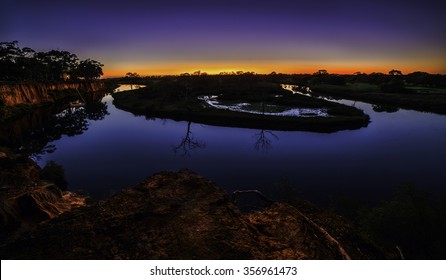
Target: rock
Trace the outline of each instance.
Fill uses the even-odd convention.
[[[339,259],[344,257],[332,241],[327,239],[316,226],[309,223],[307,218],[292,206],[282,203],[275,203],[264,210],[246,214],[241,212],[222,190],[212,182],[188,170],[177,172],[163,172],[154,175],[134,187],[122,190],[112,197],[89,206],[77,208],[47,221],[19,239],[0,248],[0,259]]]
[[[33,228],[40,223],[56,217],[65,212],[84,205],[87,198],[84,196],[69,192],[64,192],[52,183],[39,180],[40,169],[32,160],[24,158],[2,158],[0,161],[0,245],[13,241],[23,232]]]
[[[0,152],[0,158],[6,158],[7,157],[6,153],[2,152]]]

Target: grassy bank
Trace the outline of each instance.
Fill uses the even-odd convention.
[[[393,92],[387,93],[381,92],[380,87],[376,85],[363,83],[356,83],[352,84],[341,85],[321,84],[312,86],[313,93],[322,95],[326,95],[335,97],[367,102],[372,104],[392,106],[407,109],[411,109],[420,111],[431,112],[439,114],[446,114],[446,89],[421,87],[410,87],[406,88],[405,92]]]
[[[148,81],[147,87],[130,92],[114,93],[114,103],[116,107],[140,115],[191,121],[205,124],[238,127],[283,130],[296,130],[326,132],[331,132],[344,129],[356,129],[367,125],[369,120],[368,116],[358,109],[347,106],[303,96],[294,95],[288,91],[282,89],[279,84],[272,83],[251,77],[243,79],[239,77],[222,77],[209,76],[205,77],[182,77],[153,79]],[[204,95],[209,96],[215,95],[222,102],[249,102],[258,104],[290,106],[305,108],[323,108],[331,117],[303,117],[264,115],[218,109],[208,106],[196,97]]]

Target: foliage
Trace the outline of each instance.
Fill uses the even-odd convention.
[[[407,89],[406,88],[405,82],[401,79],[391,79],[391,80],[387,82],[382,84],[380,87],[382,91],[382,92],[389,93],[402,93],[411,91]]]
[[[402,77],[398,76],[394,77],[388,77],[384,74],[384,78],[379,81],[385,81],[380,84],[366,83],[348,83],[345,85],[319,84],[310,87],[314,94],[332,97],[349,99],[351,100],[362,101],[376,105],[375,110],[393,112],[400,108],[404,108],[437,113],[440,114],[446,114],[446,88],[430,87],[421,86],[417,87],[411,86],[407,87]]]
[[[130,72],[126,73],[125,77],[128,78],[138,78],[141,76],[137,73],[135,72],[131,73],[133,72]]]
[[[48,161],[45,166],[42,170],[40,176],[41,180],[46,180],[52,182],[57,185],[60,189],[65,190],[66,190],[68,184],[65,178],[65,172],[64,168],[60,165],[53,161]]]
[[[74,72],[76,78],[77,77],[82,78],[86,80],[91,80],[100,78],[103,74],[102,68],[104,65],[97,61],[89,59],[88,59],[81,61],[77,67]]]
[[[437,196],[437,197],[413,186],[408,185],[400,188],[396,197],[390,200],[381,202],[377,207],[368,207],[357,201],[346,198],[342,198],[337,201],[336,207],[336,211],[354,223],[362,235],[381,245],[389,251],[399,255],[397,247],[401,250],[403,257],[409,259],[444,259],[446,255],[446,241],[443,236],[446,236],[446,201],[444,197]]]
[[[74,79],[80,77],[88,80],[98,78],[102,75],[102,64],[96,61],[89,59],[79,62],[78,56],[67,51],[55,50],[51,50],[47,52],[37,52],[28,47],[20,48],[16,40],[11,42],[0,42],[0,80],[7,81],[25,81],[29,80],[38,81],[58,81],[70,79]]]

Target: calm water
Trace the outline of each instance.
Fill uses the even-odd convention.
[[[36,156],[39,165],[44,166],[47,161],[52,160],[64,166],[70,190],[84,189],[97,198],[107,197],[122,188],[134,185],[155,172],[188,168],[214,181],[227,191],[242,189],[258,189],[272,196],[277,193],[276,184],[285,179],[296,188],[297,194],[324,205],[341,194],[373,202],[391,195],[397,187],[407,183],[432,191],[446,193],[446,116],[406,110],[399,110],[393,113],[377,113],[368,104],[344,100],[340,102],[356,105],[371,116],[371,123],[365,128],[328,134],[322,133],[274,131],[220,127],[161,119],[148,119],[117,109],[112,103],[112,95],[106,95],[102,100],[102,115],[91,118],[85,117],[86,128],[73,136],[62,134],[49,142],[50,152]],[[68,115],[79,113],[72,109]]]

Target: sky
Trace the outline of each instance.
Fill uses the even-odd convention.
[[[312,73],[323,68],[330,73],[379,72],[386,73],[392,69],[397,69],[407,73],[418,71],[446,74],[446,1],[419,1],[383,0],[368,1],[352,0],[337,1],[319,0],[315,1],[287,0],[254,1],[232,0],[215,1],[187,0],[137,1],[133,0],[115,1],[76,0],[72,1],[0,0],[0,41],[19,41],[19,47],[29,47],[37,51],[47,51],[53,49],[66,50],[76,54],[81,59],[90,58],[104,63],[104,76],[122,76],[129,72],[136,72],[141,75],[169,75],[200,70],[212,74],[227,71],[253,71],[257,73]]]

